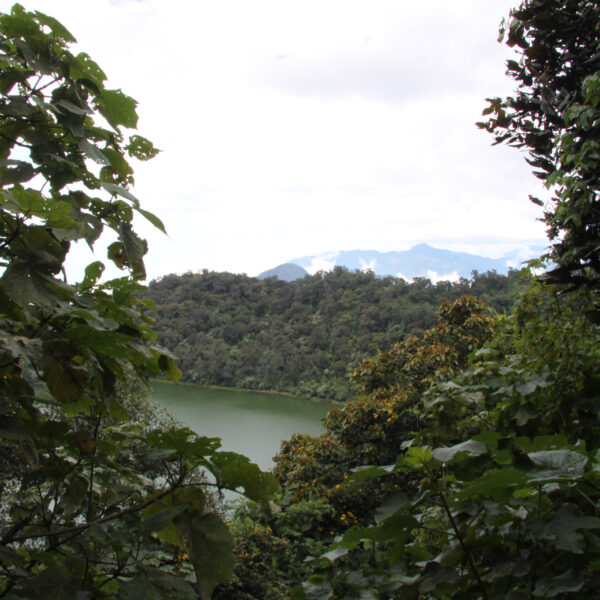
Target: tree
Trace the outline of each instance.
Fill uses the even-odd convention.
[[[348,485],[404,476],[406,485],[379,507],[376,522],[371,527],[353,526],[321,559],[322,573],[307,582],[296,598],[358,598],[370,593],[374,598],[426,598],[443,600],[509,598],[596,598],[600,555],[598,543],[600,494],[599,391],[600,330],[590,324],[584,313],[591,300],[584,290],[558,296],[553,289],[534,281],[510,317],[504,319],[492,342],[471,357],[470,366],[455,378],[434,384],[424,395],[421,417],[426,426],[408,440],[391,465],[358,470],[346,480]]]
[[[520,61],[508,61],[509,73],[520,83],[516,94],[506,100],[492,99],[486,113],[493,116],[483,126],[496,135],[496,141],[527,149],[536,172],[556,194],[544,217],[554,246],[550,258],[558,264],[542,279],[562,285],[550,287],[533,280],[510,316],[500,320],[499,330],[485,347],[469,357],[468,367],[448,381],[435,382],[424,394],[421,418],[425,427],[404,443],[393,464],[359,470],[347,479],[349,483],[412,474],[403,492],[381,506],[374,525],[350,528],[320,561],[324,572],[305,583],[296,598],[407,598],[450,599],[596,598],[600,573],[600,499],[599,394],[600,328],[589,321],[598,318],[598,293],[600,288],[598,173],[598,106],[600,102],[600,9],[597,2],[581,0],[526,0],[512,13],[508,28],[508,44],[520,47]],[[394,382],[383,380],[385,390]]]
[[[76,40],[56,19],[38,12],[28,13],[17,3],[10,12],[0,14],[0,356],[0,447],[8,480],[3,481],[0,517],[0,598],[81,598],[196,597],[195,587],[205,599],[217,582],[227,579],[232,564],[232,539],[222,519],[212,511],[202,480],[218,487],[244,488],[249,497],[265,502],[275,481],[242,456],[219,451],[219,440],[198,437],[192,431],[172,426],[158,428],[128,421],[122,386],[148,385],[148,377],[163,373],[175,381],[180,375],[171,355],[157,344],[146,311],[152,304],[135,296],[143,289],[145,242],[133,231],[133,215],[141,215],[164,232],[162,221],[142,207],[129,188],[134,182],[131,160],[150,160],[158,151],[143,137],[125,132],[137,127],[136,102],[121,91],[108,88],[103,70],[83,52],[73,56],[68,47]],[[116,239],[108,247],[107,258],[124,271],[124,277],[102,282],[103,261],[90,263],[81,282],[68,283],[63,266],[75,241],[85,242],[92,248],[108,228]],[[135,460],[140,450],[160,466],[158,473],[141,473]],[[193,565],[194,578],[186,566]]]
[[[529,155],[528,161],[535,169],[534,173],[554,192],[553,199],[545,209],[544,218],[553,247],[550,258],[557,264],[547,275],[547,280],[574,288],[584,285],[596,290],[600,289],[600,200],[598,196],[600,185],[599,121],[600,113],[600,62],[599,43],[600,5],[592,0],[527,0],[511,13],[509,21],[501,31],[501,35],[519,54],[519,60],[509,60],[507,74],[519,83],[515,94],[504,99],[498,98],[489,99],[489,106],[483,113],[491,116],[487,122],[477,124],[494,134],[496,143],[505,143],[525,150]],[[530,197],[534,203],[543,204],[538,198]],[[599,320],[600,313],[596,310],[592,314]]]

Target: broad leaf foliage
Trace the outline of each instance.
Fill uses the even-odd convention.
[[[219,442],[171,425],[158,427],[150,409],[133,418],[130,390],[147,386],[147,378],[162,373],[176,381],[180,374],[171,355],[157,344],[146,311],[152,303],[139,300],[147,245],[133,230],[134,215],[139,214],[164,232],[160,219],[142,208],[130,187],[134,184],[132,160],[149,160],[158,152],[146,138],[126,132],[137,125],[136,102],[121,91],[108,89],[104,72],[88,55],[69,52],[74,37],[52,17],[14,5],[10,13],[0,13],[0,449],[2,470],[0,522],[0,598],[119,598],[208,597],[216,583],[226,580],[231,570],[233,541],[225,524],[215,512],[207,486],[245,489],[247,496],[264,503],[276,484],[245,458],[219,451]],[[103,281],[104,262],[90,263],[81,282],[71,283],[65,278],[64,263],[75,241],[93,247],[107,229],[113,233],[106,258],[125,272],[123,278]]]
[[[551,281],[569,285],[574,288],[584,285],[597,289],[600,285],[600,265],[598,241],[600,234],[598,119],[600,115],[600,61],[598,27],[600,20],[600,7],[597,2],[586,0],[528,0],[512,13],[501,34],[509,46],[518,50],[519,60],[508,60],[508,75],[518,83],[516,93],[504,99],[492,97],[484,114],[489,115],[488,122],[478,124],[494,134],[496,143],[504,143],[524,149],[529,155],[528,161],[535,169],[534,173],[554,192],[553,199],[545,207],[544,219],[548,227],[549,238],[554,242],[552,256],[557,265],[546,277]],[[543,205],[542,200],[531,197],[535,203]],[[595,320],[600,320],[600,313],[595,311]]]

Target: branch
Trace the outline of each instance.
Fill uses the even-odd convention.
[[[459,542],[464,555],[466,558],[470,568],[477,581],[482,594],[483,600],[488,600],[489,597],[476,565],[470,552],[466,545],[453,516],[447,502],[444,490],[439,492],[439,496],[442,502],[443,508],[451,523],[453,529]],[[444,475],[444,489],[445,487],[445,473]]]
[[[29,144],[25,144],[12,139],[4,134],[0,133],[0,136],[13,144],[26,148],[31,149],[33,146]]]
[[[54,537],[72,533],[78,534],[86,529],[95,525],[115,520],[129,514],[138,512],[170,494],[179,486],[187,474],[186,472],[175,484],[168,489],[137,506],[122,510],[117,513],[78,525],[58,530],[50,531],[15,537],[6,540],[7,536],[3,537],[0,543],[3,545],[11,543],[46,537]],[[53,547],[59,546],[63,542],[54,543]]]

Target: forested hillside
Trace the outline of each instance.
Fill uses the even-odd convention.
[[[372,272],[349,271],[338,266],[331,272],[321,272],[289,283],[272,278],[261,280],[242,275],[204,271],[198,274],[168,275],[151,283],[145,297],[153,300],[158,308],[156,328],[159,342],[177,355],[185,380],[196,383],[256,389],[286,391],[344,401],[351,395],[348,374],[367,356],[406,337],[432,327],[436,322],[436,311],[442,301],[453,300],[466,293],[473,294],[501,312],[508,311],[522,282],[516,270],[505,276],[496,273],[474,274],[471,280],[463,279],[458,283],[440,282],[435,285],[423,277],[410,283],[398,278],[376,278]]]

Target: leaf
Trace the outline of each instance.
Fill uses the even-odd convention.
[[[174,450],[181,453],[192,460],[197,461],[201,459],[214,454],[221,445],[221,440],[217,438],[200,437],[189,428],[181,427],[172,427],[167,429],[153,430],[146,435],[145,440],[148,444],[157,449],[162,450]]]
[[[104,189],[112,194],[115,194],[123,197],[137,204],[139,203],[138,199],[128,190],[119,185],[113,184],[108,182],[100,181],[100,184]]]
[[[326,553],[321,555],[320,558],[324,558],[330,562],[333,562],[339,558],[348,554],[349,550],[343,547],[338,547]]]
[[[187,487],[178,489],[174,492],[174,496],[179,503],[184,503],[189,506],[189,510],[203,515],[206,503],[206,495],[200,486],[194,486],[192,487]]]
[[[524,396],[530,395],[532,393],[536,390],[538,386],[535,382],[527,381],[516,385],[516,389],[518,393]]]
[[[361,481],[372,478],[388,475],[395,469],[395,465],[387,465],[385,466],[363,466],[352,469],[353,474],[348,477],[347,481]]]
[[[513,416],[513,420],[516,421],[517,425],[521,427],[527,424],[529,421],[538,417],[538,413],[535,409],[531,404],[527,403],[528,404],[520,404],[515,411]]]
[[[103,155],[108,159],[110,166],[105,175],[104,170],[101,174],[102,180],[106,179],[109,183],[112,181],[119,181],[125,184],[132,181],[133,170],[129,163],[126,161],[122,152],[111,148],[107,148],[102,150]]]
[[[498,444],[499,440],[503,437],[501,433],[494,431],[485,431],[472,438],[476,441],[484,443],[489,450],[495,450],[498,448]]]
[[[539,536],[546,541],[552,542],[557,550],[564,550],[577,554],[583,554],[585,551],[585,538],[581,530],[600,529],[600,519],[596,517],[580,516],[576,510],[570,506],[561,506],[554,514],[551,521],[544,526]]]
[[[0,171],[0,187],[4,187],[8,185],[20,183],[28,181],[34,177],[35,171],[33,165],[24,162],[20,162],[19,166],[13,167],[15,168],[6,167]]]
[[[385,541],[391,539],[403,543],[409,536],[411,531],[419,525],[418,521],[408,511],[409,506],[403,506],[394,513],[394,514],[380,522],[376,527],[368,530],[367,538],[379,541]]]
[[[583,474],[588,460],[588,457],[578,452],[566,449],[562,450],[548,450],[528,453],[527,455],[534,464],[540,467],[545,467],[560,472],[560,473],[575,476]]]
[[[346,548],[351,549],[355,548],[364,540],[369,538],[369,536],[367,528],[358,526],[353,526],[345,532],[343,537],[340,543]]]
[[[451,461],[456,457],[465,454],[468,456],[479,456],[487,453],[488,451],[487,447],[483,442],[472,440],[467,440],[467,441],[460,443],[448,448],[437,448],[432,451],[432,455],[435,460],[443,463],[447,463]]]
[[[59,357],[51,363],[45,372],[44,379],[53,397],[62,403],[69,403],[76,402],[82,396],[87,373],[85,369],[67,361]]]
[[[96,93],[100,93],[103,83],[106,79],[106,75],[94,61],[85,53],[79,53],[69,65],[70,67],[70,75],[73,79],[80,80],[88,80],[96,89]]]
[[[570,569],[553,578],[547,578],[539,580],[536,585],[533,596],[543,598],[553,598],[561,594],[571,593],[580,591],[583,587],[585,583],[585,579],[581,573],[577,573],[574,569]]]
[[[146,241],[139,237],[134,231],[129,223],[121,223],[119,230],[120,235],[126,256],[126,263],[131,270],[134,278],[139,279],[145,279],[146,273],[143,261],[143,257],[147,253],[148,247]]]
[[[65,335],[68,340],[80,347],[93,347],[97,354],[109,355],[115,358],[124,359],[130,358],[134,352],[130,344],[135,340],[130,335],[110,330],[106,328],[98,329],[83,323],[74,323],[65,331]]]
[[[179,600],[196,600],[197,596],[190,582],[186,581],[181,575],[168,573],[162,569],[148,569],[147,567],[142,570],[139,576],[119,582],[120,584],[118,596],[120,600],[162,600],[167,598],[171,598]]]
[[[136,128],[138,117],[136,111],[137,102],[132,98],[126,95],[119,90],[102,90],[101,94],[95,97],[94,101],[98,110],[106,119],[113,128],[117,129],[120,124],[128,128]]]
[[[172,381],[175,383],[178,383],[181,376],[182,372],[176,364],[172,357],[164,354],[159,355],[159,367],[164,374]]]
[[[439,584],[451,584],[457,581],[459,577],[456,569],[438,563],[430,562],[426,567],[422,578],[419,584],[419,592],[423,594],[427,594],[437,588]]]
[[[82,564],[75,565],[76,560],[71,557],[69,561],[64,560],[64,564],[51,564],[46,568],[42,568],[33,576],[22,579],[13,591],[12,595],[16,598],[22,598],[33,599],[38,598],[46,600],[63,600],[76,598],[76,594],[83,571]],[[73,568],[73,572],[69,572],[69,567]]]
[[[216,584],[227,582],[233,570],[233,538],[224,522],[216,514],[209,514],[185,520],[179,519],[176,525],[186,541],[190,558],[193,564],[202,600],[209,600]]]
[[[526,481],[526,477],[524,473],[517,469],[511,467],[503,469],[495,469],[488,471],[479,479],[467,486],[459,493],[459,497],[464,499],[479,496],[490,497],[499,502],[505,502],[512,496],[512,489],[518,486],[522,486]]]
[[[212,458],[219,471],[218,475],[220,485],[231,490],[243,490],[244,495],[250,499],[267,505],[269,499],[280,487],[272,473],[261,471],[259,467],[244,456],[230,452],[220,452]]]
[[[92,112],[90,107],[86,105],[82,106],[77,105],[70,101],[65,99],[59,99],[55,104],[68,111],[81,116],[85,116]]]
[[[141,161],[146,161],[157,155],[160,151],[154,147],[150,141],[138,135],[134,135],[129,138],[129,143],[125,148],[130,156],[134,157]]]
[[[99,148],[85,139],[81,139],[79,143],[79,147],[82,152],[87,156],[99,164],[107,165],[111,164],[109,159],[105,156]]]
[[[83,281],[81,283],[82,288],[89,288],[95,285],[104,272],[105,268],[104,264],[100,261],[96,261],[91,263],[86,267]]]
[[[405,462],[413,467],[419,468],[423,466],[427,463],[431,461],[433,457],[431,449],[427,447],[413,447],[409,447],[406,455]]]
[[[142,532],[144,533],[157,532],[162,530],[169,526],[177,516],[186,511],[188,507],[187,503],[186,504],[175,505],[155,513],[149,516],[142,521]]]
[[[409,503],[409,499],[407,495],[403,493],[397,494],[387,496],[384,502],[380,504],[375,513],[375,521],[378,523],[389,517],[395,513],[400,509],[407,506]]]
[[[14,441],[30,439],[31,434],[28,428],[14,418],[4,417],[0,417],[0,437]]]
[[[152,213],[143,209],[136,207],[137,212],[144,216],[148,221],[161,231],[166,234],[166,230],[164,225],[162,221],[158,217]]]
[[[108,246],[107,251],[107,255],[108,259],[112,261],[120,269],[124,269],[127,264],[127,258],[123,242],[114,242]]]
[[[77,40],[58,20],[53,17],[47,15],[36,10],[34,13],[38,21],[43,25],[47,25],[55,35],[60,37],[66,42],[70,42],[75,43]]]
[[[87,455],[94,454],[97,446],[97,444],[90,433],[87,429],[80,429],[76,435],[76,442],[82,454]]]

